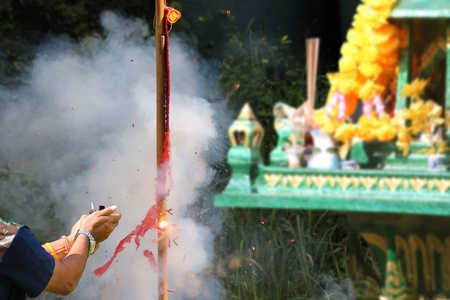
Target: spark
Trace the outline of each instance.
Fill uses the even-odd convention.
[[[160,228],[164,228],[169,224],[165,221],[161,221],[159,225]]]

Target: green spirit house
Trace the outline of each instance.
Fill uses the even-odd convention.
[[[290,168],[282,161],[286,156],[280,155],[281,148],[279,144],[270,166],[260,163],[259,147],[264,132],[247,104],[229,131],[232,144],[228,157],[232,170],[232,176],[224,193],[215,196],[215,206],[281,209],[333,210],[341,213],[349,233],[349,251],[357,299],[450,299],[450,190],[449,153],[445,151],[442,167],[439,171],[429,169],[427,156],[416,151],[424,147],[422,142],[412,142],[410,154],[405,157],[397,150],[394,143],[354,143],[349,156],[362,168],[314,169],[302,167]],[[402,96],[402,87],[416,78],[428,78],[427,96],[443,107],[445,122],[443,129],[444,140],[450,141],[450,0],[398,0],[391,12],[390,22],[400,30],[406,42],[400,46],[395,110],[399,112],[408,107],[410,99]],[[365,266],[359,252],[359,237],[363,237],[374,250],[380,262],[382,274],[381,279]],[[279,138],[286,139],[286,127],[280,127]]]

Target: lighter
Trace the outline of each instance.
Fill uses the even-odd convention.
[[[93,202],[91,202],[91,209],[89,210],[89,214],[91,214],[95,212],[96,210],[94,208]],[[105,209],[105,206],[103,205],[99,205],[99,211]]]

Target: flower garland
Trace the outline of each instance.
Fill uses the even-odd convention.
[[[331,86],[325,107],[315,112],[314,120],[326,133],[334,135],[337,140],[348,143],[356,136],[365,141],[369,141],[376,138],[382,141],[388,141],[396,137],[396,130],[391,124],[390,116],[385,113],[385,100],[396,86],[398,59],[398,49],[400,41],[400,35],[399,30],[388,22],[391,10],[396,0],[364,0],[358,7],[352,26],[347,35],[347,42],[342,45],[341,50],[342,57],[339,61],[339,72],[327,75]],[[349,118],[354,112],[360,98],[363,102],[363,114],[356,125]]]

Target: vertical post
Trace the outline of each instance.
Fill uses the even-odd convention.
[[[402,46],[399,50],[399,68],[397,82],[397,88],[396,103],[395,108],[396,112],[402,111],[408,107],[408,98],[400,95],[403,93],[403,86],[411,81],[412,64],[413,30],[414,30],[412,21],[407,20],[400,23],[400,29],[402,34],[405,38],[406,45],[402,45]]]
[[[444,114],[445,118],[445,133],[447,141],[450,141],[450,20],[447,21],[446,36],[446,79],[445,106],[444,108],[445,110]]]
[[[156,128],[157,134],[157,173],[162,172],[160,167],[164,144],[165,130],[165,96],[166,92],[165,85],[166,62],[165,49],[166,45],[164,32],[165,28],[164,15],[164,0],[155,0],[155,27],[156,31],[155,35],[156,57],[156,120],[157,124]],[[165,237],[159,240],[158,245],[158,300],[168,300],[168,280],[167,257],[167,238]],[[164,197],[160,203],[158,223],[160,223],[167,220],[167,213],[166,211],[167,201]],[[157,238],[161,238],[161,233],[159,233]]]
[[[318,67],[319,45],[320,41],[319,38],[311,38],[306,40],[306,49],[307,71],[307,102],[308,102],[307,106],[308,114],[312,117],[314,110],[315,97],[316,87],[317,71]]]

